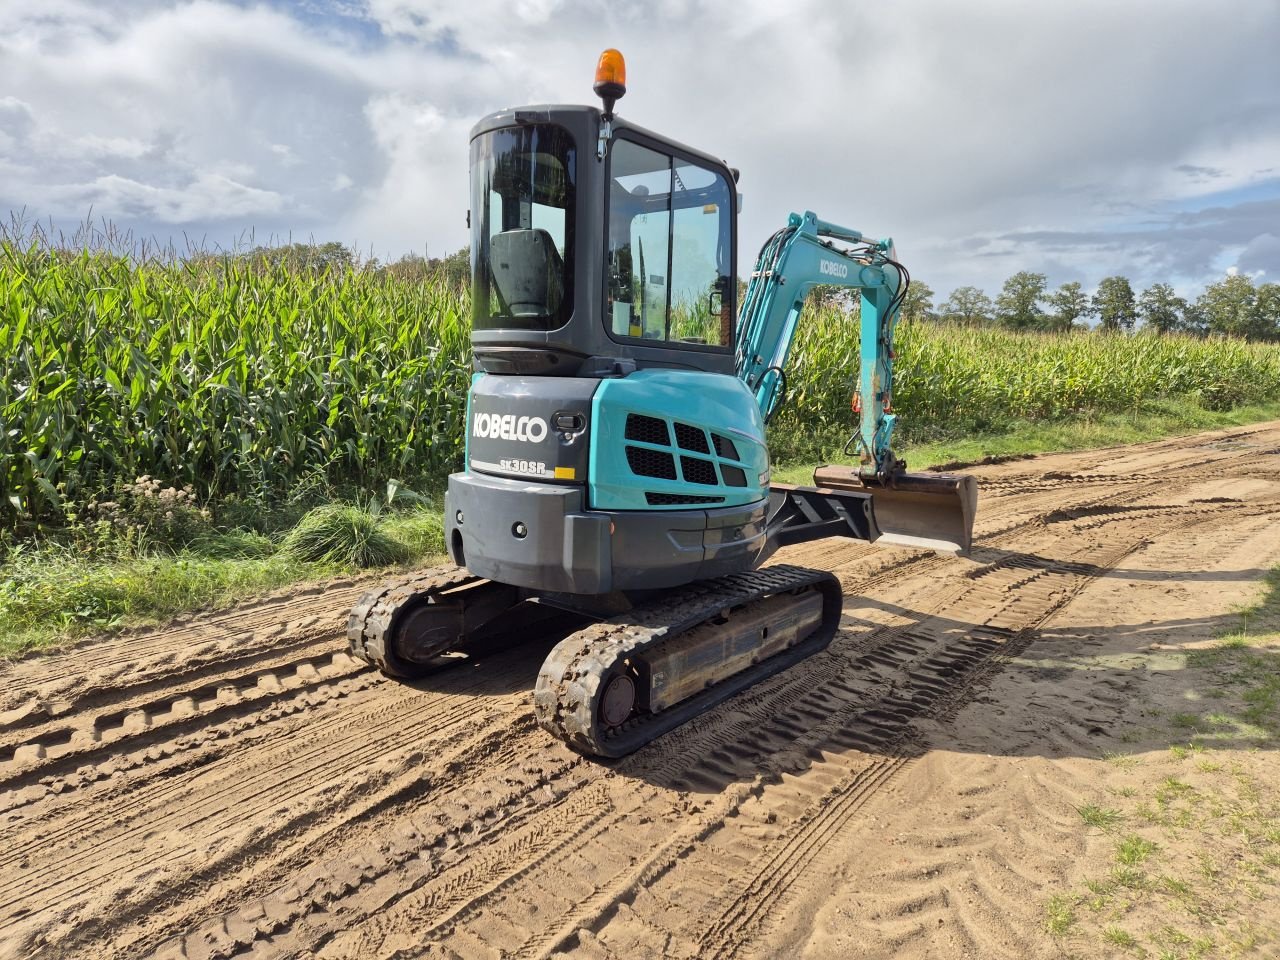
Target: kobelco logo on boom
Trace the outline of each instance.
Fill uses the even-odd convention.
[[[513,414],[504,415],[477,413],[474,418],[473,435],[478,438],[496,438],[537,443],[545,439],[548,431],[548,426],[545,420],[539,417],[517,417]]]
[[[819,270],[821,274],[843,278],[847,278],[849,271],[848,265],[830,261],[820,260]]]

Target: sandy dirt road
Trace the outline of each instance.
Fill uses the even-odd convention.
[[[1105,752],[1145,676],[1122,666],[1125,653],[1209,636],[1280,555],[1280,422],[1124,448],[981,466],[977,547],[965,560],[830,540],[785,551],[778,560],[836,571],[847,594],[843,627],[830,648],[617,763],[591,763],[550,740],[533,722],[529,691],[551,638],[485,653],[411,685],[368,671],[342,652],[345,615],[364,585],[343,581],[9,666],[0,675],[0,957],[542,957],[565,951],[587,957],[1061,956],[1045,936],[1037,896],[1081,854],[1063,827],[1082,788],[1077,767]],[[1061,666],[1089,656],[1098,667],[1072,680]]]

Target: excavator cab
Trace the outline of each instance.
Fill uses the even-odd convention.
[[[676,368],[733,375],[737,198],[734,174],[723,161],[590,106],[548,105],[501,111],[483,119],[472,130],[470,207],[474,357],[483,373],[575,377],[611,369]]]

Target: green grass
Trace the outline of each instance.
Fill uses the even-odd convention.
[[[1116,810],[1103,808],[1093,804],[1088,804],[1077,809],[1083,821],[1090,826],[1105,830],[1109,829],[1119,823],[1122,818],[1120,813]]]
[[[1151,405],[1138,413],[1090,414],[1077,419],[1049,421],[1015,421],[1002,428],[953,439],[902,445],[897,451],[912,470],[947,467],[954,469],[988,460],[1012,459],[1039,454],[1095,449],[1149,441],[1210,430],[1280,419],[1280,402],[1251,405],[1227,411],[1209,411],[1188,400],[1165,400]],[[841,455],[850,427],[844,427],[802,453],[801,459],[787,459],[774,467],[773,475],[776,482],[811,484],[814,467],[824,463],[852,463],[856,460]],[[772,429],[771,437],[783,435],[782,430]]]
[[[1221,736],[1250,735],[1270,739],[1280,737],[1280,663],[1275,652],[1257,647],[1258,639],[1280,632],[1280,568],[1268,572],[1264,579],[1266,593],[1259,603],[1240,613],[1238,629],[1220,638],[1212,647],[1193,651],[1187,657],[1187,666],[1207,670],[1214,676],[1220,692],[1239,696],[1243,708],[1231,715],[1218,710],[1197,719],[1208,732],[1204,736],[1208,743]]]
[[[379,526],[375,515],[368,510],[349,504],[332,504],[312,509],[284,538],[280,547],[283,554],[300,562],[325,563],[350,567],[387,566],[408,559],[408,550]]]
[[[375,517],[366,509],[339,504],[306,513],[294,531],[305,530],[311,540],[317,526],[331,527],[335,515],[363,534],[311,554],[282,547],[291,536],[274,537],[243,530],[212,532],[185,546],[171,548],[156,544],[95,552],[84,544],[46,542],[39,547],[19,549],[0,568],[0,620],[7,628],[0,636],[0,657],[13,657],[90,634],[159,622],[193,610],[221,606],[243,598],[307,580],[318,580],[397,562],[420,564],[444,561],[442,523],[438,507],[425,503],[382,512]],[[376,548],[367,550],[371,538]]]
[[[1116,849],[1116,859],[1118,863],[1127,866],[1134,866],[1144,863],[1157,849],[1156,844],[1136,834],[1131,834],[1121,839],[1118,843]]]
[[[1133,936],[1119,927],[1111,926],[1104,931],[1104,939],[1106,942],[1124,949],[1131,949],[1137,946],[1137,941]]]
[[[332,575],[337,569],[331,565],[300,564],[274,552],[259,556],[213,558],[199,550],[185,550],[174,554],[127,557],[111,560],[79,558],[51,548],[30,553],[5,565],[0,582],[0,617],[9,627],[0,637],[0,656],[10,657],[90,633],[115,631],[119,627],[159,621],[193,609],[221,605],[238,598],[310,578]]]
[[[1063,896],[1053,896],[1046,905],[1046,930],[1056,936],[1060,936],[1068,931],[1076,919],[1074,909],[1070,898]]]
[[[1099,792],[1119,799],[1117,811],[1090,804],[1078,807],[1082,826],[1108,829],[1122,822],[1139,827],[1111,839],[1103,875],[1083,876],[1078,891],[1053,893],[1046,902],[1046,925],[1073,955],[1097,955],[1115,947],[1141,955],[1176,958],[1273,956],[1280,936],[1280,836],[1280,791],[1272,772],[1272,753],[1280,744],[1280,568],[1265,575],[1261,599],[1236,615],[1234,625],[1209,646],[1184,653],[1188,702],[1212,703],[1203,713],[1164,713],[1135,703],[1135,716],[1161,716],[1162,726],[1141,728],[1146,750],[1142,764],[1116,762],[1136,758],[1108,755],[1109,764],[1099,768]],[[1190,729],[1198,732],[1194,743],[1178,742]],[[1206,688],[1218,689],[1220,696],[1209,699]]]

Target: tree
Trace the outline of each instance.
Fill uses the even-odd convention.
[[[1265,324],[1260,321],[1258,306],[1258,293],[1249,277],[1238,274],[1230,274],[1215,284],[1210,284],[1196,301],[1196,306],[1203,315],[1206,328],[1210,333],[1254,339],[1261,339],[1266,333]]]
[[[1263,338],[1269,340],[1280,340],[1280,284],[1274,283],[1264,283],[1257,288],[1257,306],[1259,331]]]
[[[1046,302],[1052,309],[1052,313],[1045,319],[1044,326],[1048,329],[1059,331],[1071,331],[1078,319],[1093,312],[1089,296],[1084,292],[1080,283],[1073,281],[1061,285],[1057,291],[1045,297]]]
[[[1141,295],[1138,302],[1138,310],[1145,326],[1160,334],[1168,334],[1182,327],[1187,313],[1187,302],[1176,294],[1168,283],[1157,283],[1145,290]]]
[[[271,247],[257,246],[247,256],[253,262],[273,267],[283,267],[291,272],[338,273],[357,267],[356,253],[338,241],[330,241],[322,244],[310,243],[292,243]]]
[[[1199,299],[1192,301],[1188,301],[1184,310],[1181,328],[1186,333],[1199,337],[1205,337],[1208,333],[1208,321]]]
[[[406,254],[396,261],[385,266],[382,270],[402,281],[419,282],[426,279],[440,279],[449,287],[457,288],[468,284],[470,280],[470,247],[464,247],[443,258],[427,258],[415,252]]]
[[[1098,315],[1103,329],[1109,331],[1131,330],[1136,322],[1137,316],[1133,292],[1128,279],[1122,276],[1111,276],[1102,280],[1093,299],[1093,308]]]
[[[465,246],[442,259],[438,260],[432,259],[430,263],[449,286],[457,287],[469,284],[471,276],[470,263],[470,246]]]
[[[807,302],[814,310],[833,308],[845,313],[851,312],[856,304],[860,304],[859,292],[855,289],[843,286],[831,284],[816,284],[809,289]]]
[[[900,309],[901,319],[912,322],[933,318],[933,299],[935,292],[926,284],[921,281],[913,280],[910,284]]]
[[[974,326],[991,321],[993,310],[992,302],[981,289],[970,286],[964,286],[954,290],[940,308],[943,319],[969,326]]]
[[[997,298],[995,303],[1000,323],[1015,329],[1026,329],[1037,326],[1042,321],[1043,313],[1039,303],[1045,296],[1046,278],[1044,274],[1021,271],[1006,280],[1001,293]]]

